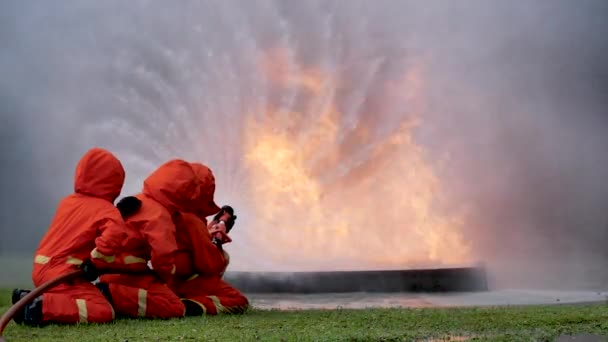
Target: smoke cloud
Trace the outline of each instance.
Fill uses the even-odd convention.
[[[385,267],[413,267],[430,263],[443,264],[484,262],[497,286],[600,287],[607,281],[608,197],[608,114],[608,21],[608,3],[601,0],[534,2],[525,1],[428,3],[409,1],[240,1],[164,3],[141,0],[129,1],[39,3],[7,0],[0,3],[0,190],[0,256],[31,255],[48,226],[59,199],[72,191],[73,170],[79,157],[91,146],[102,146],[115,152],[128,171],[123,195],[137,194],[146,175],[167,159],[176,157],[205,162],[214,169],[218,183],[218,202],[234,204],[240,214],[230,250],[235,270]],[[273,188],[287,179],[301,187]],[[271,173],[282,165],[290,174]]]

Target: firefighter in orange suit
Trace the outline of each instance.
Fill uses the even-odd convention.
[[[141,209],[127,219],[127,226],[130,231],[129,236],[137,234],[137,238],[130,239],[123,244],[124,253],[131,256],[128,263],[145,265],[150,262],[152,270],[149,274],[140,275],[128,274],[107,274],[101,277],[101,287],[107,287],[114,308],[119,316],[169,319],[184,316],[185,308],[182,302],[168,287],[172,282],[176,272],[175,255],[177,245],[175,237],[176,229],[174,222],[182,220],[180,212],[191,211],[194,205],[200,197],[200,183],[189,163],[182,160],[172,160],[162,165],[145,180],[142,193],[136,196],[142,203]],[[104,253],[99,253],[98,258],[105,258]]]
[[[112,203],[119,196],[125,179],[125,172],[119,160],[109,151],[99,148],[93,148],[83,156],[76,167],[74,189],[74,193],[64,198],[60,203],[50,226],[35,253],[32,278],[34,285],[38,286],[56,277],[80,268],[85,268],[85,276],[54,288],[42,296],[37,298],[15,317],[16,322],[31,325],[43,325],[49,323],[70,324],[92,322],[98,323],[111,322],[114,317],[113,308],[99,290],[89,282],[97,278],[97,269],[108,269],[141,271],[143,267],[136,265],[128,265],[120,251],[127,229],[120,212]],[[13,293],[13,304],[30,291],[15,289]],[[98,252],[113,260],[112,264],[102,260],[96,260],[90,256]],[[141,205],[138,200],[131,198],[131,203],[137,206]]]
[[[193,211],[197,214],[183,213],[177,226],[176,238],[178,246],[178,252],[176,253],[177,273],[176,281],[172,285],[172,289],[184,302],[186,309],[186,315],[190,316],[207,314],[212,315],[224,313],[243,313],[249,306],[247,298],[229,284],[222,280],[222,276],[228,264],[228,254],[223,250],[222,245],[231,241],[227,234],[234,224],[236,217],[232,208],[227,206],[220,209],[213,200],[215,189],[215,179],[211,170],[202,164],[192,163],[194,170],[201,182],[201,196],[198,207]],[[207,226],[206,217],[216,214],[215,219]]]

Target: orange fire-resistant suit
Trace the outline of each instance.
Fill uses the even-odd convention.
[[[176,221],[177,229],[176,238],[178,246],[178,252],[176,253],[177,275],[176,281],[172,285],[173,290],[187,305],[198,305],[201,309],[195,311],[198,313],[212,315],[224,313],[243,313],[248,307],[248,299],[237,290],[221,279],[228,264],[228,255],[213,244],[207,228],[206,217],[219,212],[219,207],[213,202],[213,195],[215,188],[215,180],[210,169],[201,164],[192,163],[194,170],[201,182],[202,190],[198,208],[195,210],[196,214],[183,213],[179,221]]]
[[[35,286],[39,286],[43,283],[78,268],[84,261],[91,259],[90,255],[99,252],[116,260],[110,265],[102,260],[92,260],[99,269],[118,268],[126,267],[124,258],[118,255],[121,244],[124,238],[126,227],[120,213],[113,203],[120,193],[125,177],[125,172],[119,160],[109,152],[100,148],[93,148],[83,156],[76,167],[75,180],[75,192],[61,201],[54,217],[35,254],[32,278]],[[48,323],[108,322],[114,319],[114,312],[110,304],[96,287],[84,279],[78,279],[65,284],[59,285],[42,296],[42,323]]]
[[[126,253],[132,256],[129,262],[143,264],[150,262],[154,272],[147,275],[121,274],[105,275],[100,278],[101,282],[109,285],[114,308],[118,314],[130,317],[165,318],[184,317],[185,309],[183,304],[168,286],[173,280],[176,270],[174,253],[177,249],[174,220],[179,220],[181,211],[189,210],[200,196],[200,183],[189,163],[181,160],[172,160],[162,165],[145,180],[143,192],[137,196],[142,202],[142,207],[137,213],[127,219],[127,225],[131,235],[136,236],[123,244]]]

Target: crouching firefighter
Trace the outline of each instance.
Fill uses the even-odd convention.
[[[193,167],[202,184],[202,192],[198,207],[191,213],[183,213],[177,225],[176,237],[178,248],[176,255],[177,269],[177,277],[172,286],[173,291],[180,297],[186,308],[186,316],[226,314],[235,314],[242,313],[247,310],[249,306],[248,299],[236,289],[221,279],[229,260],[228,255],[223,249],[223,244],[231,241],[228,234],[234,225],[236,218],[233,208],[229,206],[225,206],[220,209],[214,202],[215,179],[211,170],[202,164],[192,163]],[[206,217],[216,214],[214,219],[207,225]]]
[[[129,234],[137,237],[123,243],[123,254],[130,256],[127,263],[145,265],[150,264],[152,269],[146,274],[106,274],[100,277],[99,287],[108,289],[113,306],[118,315],[134,318],[138,317],[166,319],[184,317],[185,307],[178,297],[168,287],[173,281],[176,271],[174,252],[178,249],[175,237],[176,228],[173,221],[179,220],[180,212],[190,207],[200,196],[200,183],[190,164],[182,160],[172,160],[162,165],[145,180],[142,193],[135,196],[142,201],[141,209],[126,220]]]
[[[74,193],[64,198],[60,203],[48,230],[41,241],[35,253],[32,278],[36,287],[52,279],[80,268],[84,270],[84,276],[55,287],[26,306],[22,312],[18,312],[14,319],[17,323],[38,326],[50,323],[69,324],[93,322],[104,323],[112,321],[115,314],[111,305],[102,294],[91,282],[97,278],[97,270],[109,270],[123,271],[133,268],[126,264],[124,259],[118,255],[121,244],[125,238],[126,226],[120,211],[112,204],[119,195],[124,182],[125,172],[119,160],[109,151],[99,148],[93,148],[83,156],[76,167],[74,189]],[[15,289],[13,293],[12,299],[13,305],[30,291]],[[91,256],[99,251],[107,256],[107,260],[99,260]],[[133,210],[137,210],[140,204],[137,199],[132,198],[130,202]]]

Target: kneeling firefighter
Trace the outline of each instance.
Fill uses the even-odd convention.
[[[93,148],[83,156],[76,167],[74,187],[74,193],[68,196],[61,201],[49,228],[36,250],[32,277],[34,285],[38,286],[50,280],[78,269],[84,269],[84,275],[55,287],[34,300],[13,318],[16,322],[36,326],[50,323],[69,324],[92,322],[103,323],[112,321],[114,317],[113,308],[99,290],[89,282],[97,278],[97,270],[122,272],[131,271],[141,271],[142,267],[131,265],[120,253],[121,245],[127,236],[127,228],[120,211],[112,204],[119,195],[125,179],[125,172],[119,160],[109,151],[99,148]],[[136,211],[141,203],[135,197],[125,201],[129,204],[127,211]],[[14,304],[30,291],[15,289],[11,300]],[[94,258],[97,252],[106,255],[105,259]]]
[[[198,204],[193,213],[182,213],[181,219],[177,224],[176,238],[178,246],[178,251],[176,255],[177,269],[177,276],[172,288],[185,304],[186,310],[186,315],[191,316],[207,314],[212,315],[227,313],[243,313],[249,306],[247,298],[236,289],[221,278],[229,262],[228,254],[223,250],[223,245],[231,241],[228,234],[234,225],[236,218],[233,208],[229,206],[219,207],[214,203],[215,181],[213,173],[207,166],[197,163],[191,164],[201,182],[202,192]],[[215,218],[208,225],[206,217],[216,214]]]

